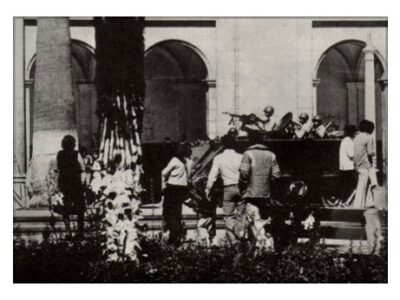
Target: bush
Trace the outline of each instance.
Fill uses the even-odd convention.
[[[34,243],[27,244],[14,242],[14,282],[99,282],[166,283],[178,282],[185,283],[315,283],[359,282],[368,283],[372,282],[387,283],[387,257],[360,255],[350,253],[342,254],[306,244],[299,244],[280,253],[263,253],[255,254],[248,245],[242,244],[237,247],[217,247],[207,248],[189,243],[184,244],[177,248],[163,243],[156,239],[142,238],[141,245],[140,263],[132,262],[107,262],[104,255],[97,235],[91,235],[84,241],[71,242],[63,240],[51,241],[47,240],[40,244]]]

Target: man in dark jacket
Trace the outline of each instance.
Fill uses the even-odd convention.
[[[280,177],[280,170],[274,153],[269,150],[266,146],[262,144],[263,138],[262,134],[258,132],[252,132],[249,136],[251,145],[245,152],[242,159],[240,167],[239,189],[240,189],[242,195],[242,199],[246,201],[246,211],[247,217],[250,222],[251,229],[254,236],[257,240],[257,245],[262,245],[265,241],[266,237],[264,227],[269,221],[262,218],[262,212],[268,209],[271,205],[270,189],[271,179]]]

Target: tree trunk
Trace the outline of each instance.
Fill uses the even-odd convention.
[[[71,60],[71,43],[68,18],[58,18],[38,18],[37,37],[36,71],[34,81],[33,126],[33,152],[27,175],[27,185],[29,193],[31,197],[30,206],[39,206],[48,204],[48,189],[46,179],[50,166],[50,162],[54,161],[57,153],[61,148],[61,140],[65,135],[70,134],[77,138],[77,133],[75,123],[75,112],[72,83]]]
[[[107,186],[103,192],[111,205],[104,206],[106,224],[104,233],[107,238],[106,251],[109,260],[128,260],[137,261],[138,257],[136,250],[139,244],[137,223],[140,212],[139,205],[143,190],[141,184],[142,166],[141,130],[142,132],[144,88],[144,57],[143,18],[115,18],[95,18],[97,71],[96,78],[97,87],[99,119],[101,126],[101,139],[99,159],[106,165],[118,167],[121,171],[131,175],[124,178],[120,176],[113,178],[114,184]],[[115,190],[112,185],[121,187]],[[129,176],[132,180],[126,180]],[[110,177],[115,176],[108,173]]]
[[[141,143],[141,138],[143,114],[143,103],[145,86],[144,81],[144,57],[143,18],[129,17],[113,17],[111,18],[95,18],[97,71],[96,81],[97,85],[99,119],[101,126],[100,134],[101,139],[99,156],[106,166],[113,162],[118,154],[121,158],[120,168],[130,167],[132,163],[141,165],[142,150]]]

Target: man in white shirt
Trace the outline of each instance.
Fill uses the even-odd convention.
[[[169,242],[174,245],[179,245],[183,237],[184,233],[181,222],[182,222],[182,205],[185,200],[189,198],[189,192],[188,188],[192,162],[190,158],[192,154],[191,146],[187,143],[181,143],[178,147],[176,156],[172,158],[166,167],[162,171],[162,187],[164,196],[163,205],[163,216],[164,224],[163,228],[165,231],[169,231]]]
[[[208,198],[213,185],[217,179],[218,175],[220,175],[222,179],[224,187],[223,206],[225,225],[228,237],[233,243],[236,240],[234,231],[236,223],[242,221],[245,210],[245,203],[241,198],[240,192],[238,187],[239,177],[239,167],[243,156],[234,150],[235,144],[235,140],[229,135],[222,136],[222,142],[225,150],[214,158],[212,167],[208,177],[208,180],[206,188],[206,194]]]
[[[353,125],[348,125],[344,127],[345,138],[341,142],[339,152],[339,168],[341,173],[342,183],[342,201],[346,201],[353,191],[356,185],[355,181],[354,164],[353,160],[354,156],[354,139],[357,128]]]

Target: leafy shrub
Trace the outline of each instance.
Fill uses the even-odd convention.
[[[141,243],[142,251],[139,255],[140,263],[128,261],[122,262],[108,262],[104,256],[99,238],[95,233],[83,241],[72,242],[63,240],[52,241],[46,239],[42,244],[33,243],[27,244],[14,242],[14,282],[98,282],[167,283],[173,282],[190,283],[297,283],[376,282],[383,283],[387,282],[387,261],[386,256],[380,257],[376,256],[358,255],[350,253],[341,254],[308,244],[301,244],[291,247],[280,253],[255,253],[248,250],[248,245],[242,244],[235,247],[218,247],[206,248],[188,242],[177,248],[163,243],[159,240],[142,237]]]

